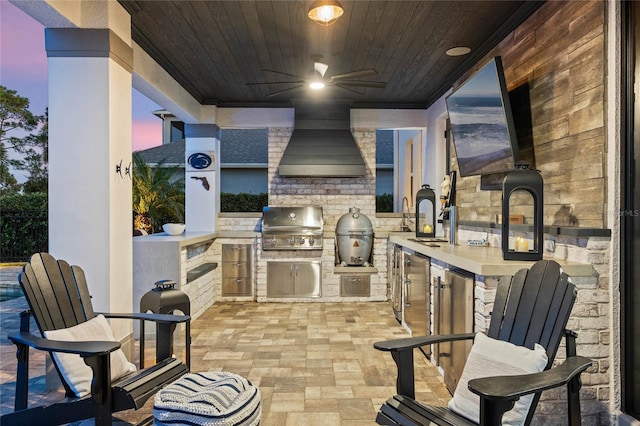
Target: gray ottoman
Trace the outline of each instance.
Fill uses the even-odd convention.
[[[205,373],[188,373],[163,389],[155,395],[153,413],[155,425],[209,425],[213,426],[256,425],[260,423],[261,410],[259,389],[248,380],[241,376],[226,372],[207,372]]]

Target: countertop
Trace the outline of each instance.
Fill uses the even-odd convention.
[[[137,236],[133,238],[134,243],[174,243],[181,247],[198,244],[214,240],[220,238],[251,238],[260,237],[260,232],[251,231],[231,232],[233,231],[213,232],[189,232],[187,231],[180,235],[173,236],[163,232],[144,236]]]
[[[389,241],[448,264],[482,276],[499,276],[512,275],[520,269],[530,267],[535,261],[503,260],[501,248],[493,247],[482,247],[462,245],[451,246],[448,242],[428,243],[422,243],[409,240],[415,236],[389,234]],[[580,263],[556,260],[569,276],[592,276],[595,272],[592,265]]]

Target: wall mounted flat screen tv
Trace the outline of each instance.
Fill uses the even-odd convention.
[[[500,56],[494,58],[447,97],[446,102],[451,124],[452,138],[458,163],[460,176],[485,175],[513,170],[518,157],[518,147],[513,119]]]

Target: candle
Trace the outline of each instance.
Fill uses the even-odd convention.
[[[518,252],[528,252],[529,250],[529,245],[528,240],[522,237],[517,237],[515,241],[515,251]]]
[[[431,233],[432,231],[432,226],[428,224],[425,224],[423,227],[423,232],[426,233]]]

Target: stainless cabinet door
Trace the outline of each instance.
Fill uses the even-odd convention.
[[[441,285],[441,294],[440,313],[439,317],[441,321],[440,334],[461,334],[473,332],[473,291],[474,281],[473,277],[450,271],[446,271],[444,281]],[[452,394],[455,390],[472,344],[470,340],[443,343],[439,345],[438,361],[444,372],[444,383]]]
[[[402,257],[402,250],[401,246],[395,245],[393,251],[392,265],[390,273],[391,279],[391,287],[392,309],[397,320],[401,322],[403,321],[403,309],[402,305],[403,301],[403,296],[402,292],[403,286]]]
[[[437,293],[436,297],[437,299],[437,335],[443,335],[452,334],[453,328],[452,320],[451,289],[450,275],[446,272],[444,277],[439,279],[435,284],[439,287],[435,290]],[[450,371],[452,346],[450,342],[443,342],[436,345],[436,354],[437,364],[443,368],[446,383],[448,372]]]
[[[295,282],[294,278],[295,262],[267,262],[267,297],[292,297],[295,293]]]
[[[408,260],[405,264],[406,271],[405,302],[405,321],[414,336],[423,336],[429,334],[429,289],[428,285],[429,281],[429,259],[421,255],[413,254],[409,254]]]
[[[321,261],[313,261],[311,262],[299,262],[295,264],[295,296],[304,297],[321,297]]]
[[[267,297],[321,297],[321,278],[322,274],[321,261],[291,262],[286,262],[275,261],[271,262],[267,262]]]

